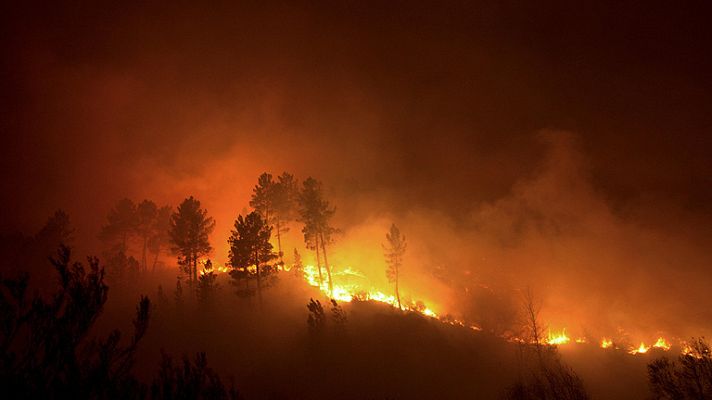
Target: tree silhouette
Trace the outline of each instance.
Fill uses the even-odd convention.
[[[300,221],[304,223],[303,231],[305,243],[308,248],[316,250],[320,284],[323,281],[319,256],[320,248],[324,259],[325,268],[327,272],[328,283],[330,293],[333,293],[333,285],[330,268],[327,255],[326,247],[332,240],[332,235],[336,231],[329,223],[335,211],[323,197],[321,183],[310,177],[303,182],[303,187],[299,197],[299,205]]]
[[[278,255],[280,259],[279,265],[284,265],[283,258],[281,235],[289,230],[286,225],[294,218],[294,211],[298,191],[296,182],[292,174],[285,172],[274,181],[272,175],[268,173],[264,173],[259,176],[257,185],[253,188],[253,193],[250,204],[260,215],[266,224],[274,228],[273,231],[277,239],[278,251]]]
[[[529,400],[550,399],[573,400],[588,400],[588,395],[583,387],[583,382],[573,370],[563,363],[556,347],[542,343],[542,331],[539,316],[540,307],[531,290],[527,289],[524,295],[523,309],[525,324],[526,325],[523,336],[524,340],[518,343],[518,354],[519,370],[518,377],[514,384],[507,388],[503,397],[509,400]]]
[[[225,399],[240,399],[241,397],[234,387],[226,388],[217,373],[208,367],[206,353],[198,353],[193,362],[185,355],[181,364],[174,365],[172,358],[163,352],[158,376],[154,381],[151,388],[151,398],[156,399],[214,399],[218,400]]]
[[[162,248],[168,244],[170,240],[169,232],[170,228],[170,223],[172,210],[170,206],[164,206],[158,209],[151,234],[151,235],[148,241],[148,249],[154,254],[154,258],[152,268],[155,271]]]
[[[405,238],[395,224],[392,224],[388,233],[386,234],[387,244],[383,245],[385,258],[387,265],[386,275],[390,283],[395,283],[395,293],[399,309],[402,309],[399,291],[399,276],[403,258],[407,245]]]
[[[708,344],[703,338],[693,339],[686,352],[678,357],[677,363],[664,357],[655,360],[647,366],[650,386],[654,399],[684,400],[689,399],[712,399],[712,353]]]
[[[110,211],[107,217],[108,222],[103,226],[99,235],[100,239],[112,246],[118,243],[125,253],[128,249],[128,241],[134,233],[136,228],[136,205],[129,198],[125,198],[118,201],[116,205]]]
[[[154,236],[154,231],[156,228],[156,222],[158,215],[158,209],[155,203],[149,200],[143,200],[136,208],[136,213],[135,230],[141,242],[141,269],[145,272],[147,269],[147,252],[150,239]]]
[[[249,205],[255,209],[260,215],[265,223],[269,224],[272,217],[274,199],[273,196],[274,187],[275,183],[271,174],[267,173],[263,173],[258,178],[258,183],[253,189],[253,194],[249,203]]]
[[[281,235],[289,231],[287,225],[294,217],[295,207],[298,195],[298,189],[294,176],[284,171],[283,174],[279,176],[277,181],[273,186],[272,194],[275,231],[278,247],[278,254],[280,258],[280,265],[284,265],[282,246]]]
[[[198,258],[208,254],[212,249],[208,240],[209,234],[213,231],[215,224],[214,220],[207,215],[207,210],[201,208],[200,202],[191,196],[183,201],[179,206],[176,212],[171,215],[169,235],[173,245],[172,250],[178,257],[179,263],[188,275],[191,283],[197,282],[197,272]]]
[[[292,269],[295,275],[299,277],[302,275],[304,266],[303,267],[303,262],[300,254],[296,248],[294,248]]]
[[[325,328],[326,322],[326,315],[322,306],[319,300],[315,300],[311,297],[307,307],[309,312],[307,320],[308,329],[312,337],[319,337],[323,332]]]
[[[235,222],[234,227],[228,240],[230,248],[229,253],[229,260],[232,267],[239,270],[231,276],[237,280],[243,277],[248,278],[255,275],[257,282],[257,294],[261,301],[262,277],[269,273],[267,263],[276,258],[270,240],[271,232],[272,228],[266,224],[258,212],[254,211],[245,217],[239,215]],[[254,267],[254,272],[250,272],[250,267]]]
[[[70,263],[70,249],[62,245],[57,257],[51,260],[59,276],[59,290],[48,298],[36,294],[30,299],[28,289],[29,276],[25,274],[15,279],[3,279],[0,285],[0,370],[0,387],[8,398],[130,398],[139,397],[141,384],[130,374],[138,344],[148,328],[150,305],[148,298],[142,297],[137,307],[134,323],[134,332],[127,345],[121,345],[121,333],[115,329],[105,340],[88,340],[88,334],[102,310],[107,298],[108,288],[104,283],[104,271],[96,258],[88,258],[89,268],[77,262]]]
[[[212,260],[207,259],[204,264],[198,280],[197,291],[197,298],[202,304],[208,307],[212,305],[213,297],[217,288],[217,276],[213,268]]]
[[[71,226],[69,215],[64,211],[60,209],[55,212],[47,221],[41,230],[35,235],[34,240],[42,247],[47,250],[44,254],[49,254],[52,252],[62,244],[69,246],[74,233],[74,229]]]

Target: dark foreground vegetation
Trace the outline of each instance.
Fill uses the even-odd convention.
[[[0,290],[0,382],[4,398],[111,398],[122,399],[239,398],[234,388],[226,388],[219,376],[208,367],[205,353],[198,353],[194,359],[185,358],[176,366],[169,355],[165,355],[152,382],[141,382],[132,373],[137,348],[149,326],[151,303],[148,297],[141,297],[138,303],[131,336],[123,340],[120,330],[114,330],[105,338],[90,337],[90,333],[107,300],[108,288],[104,281],[105,271],[96,258],[88,258],[88,266],[72,261],[69,248],[62,246],[52,263],[59,277],[59,287],[56,293],[29,295],[29,275],[25,273],[16,278],[3,278]]]

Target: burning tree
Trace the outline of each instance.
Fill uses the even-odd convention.
[[[228,243],[230,247],[229,254],[229,260],[232,267],[241,271],[230,274],[234,279],[238,279],[242,276],[248,277],[254,275],[257,281],[257,294],[261,300],[262,276],[266,274],[263,268],[270,261],[276,258],[270,239],[272,228],[266,224],[258,212],[253,212],[244,217],[240,214],[234,224],[235,229],[231,233]],[[254,272],[249,271],[249,267],[254,267]]]
[[[310,177],[303,182],[303,188],[299,196],[300,216],[300,221],[304,223],[303,231],[305,242],[308,248],[316,251],[317,261],[317,265],[319,272],[320,285],[323,281],[321,269],[320,250],[323,256],[328,278],[329,292],[333,295],[333,285],[332,278],[327,256],[326,245],[332,241],[332,234],[337,231],[329,225],[329,222],[335,212],[334,208],[330,206],[329,202],[324,199],[322,194],[321,183]]]
[[[200,208],[200,202],[191,196],[183,201],[176,212],[171,215],[169,235],[173,245],[172,250],[178,255],[179,263],[184,269],[189,276],[191,283],[197,281],[197,272],[198,258],[208,254],[212,249],[207,238],[214,228],[215,223],[212,217],[208,217],[207,210]]]
[[[405,238],[395,224],[392,224],[388,233],[386,234],[387,244],[383,245],[386,262],[388,266],[386,270],[386,275],[389,281],[390,282],[395,284],[395,293],[399,309],[402,309],[399,293],[399,274],[402,263],[403,256],[406,250],[407,245]]]

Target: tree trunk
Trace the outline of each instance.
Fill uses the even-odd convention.
[[[278,245],[278,252],[280,260],[280,265],[282,268],[284,267],[283,256],[282,248],[281,243],[281,232],[280,219],[276,218],[277,237]]]
[[[147,272],[147,259],[146,255],[147,251],[147,238],[145,235],[143,238],[142,258],[142,267],[144,272]]]
[[[257,291],[259,306],[262,307],[261,285],[261,281],[260,266],[259,259],[257,254],[255,254],[256,262],[255,267],[256,265],[257,285]]]
[[[197,261],[198,257],[196,253],[193,257],[193,261],[192,276],[193,281],[197,283]]]
[[[322,250],[325,262],[325,265],[327,273],[329,289],[330,297],[333,297],[333,286],[331,273],[330,268],[328,262],[327,254],[323,238],[324,237],[320,234]]]
[[[323,280],[321,267],[320,263],[320,259],[319,242],[318,237],[315,233],[314,240],[315,238],[315,244],[317,261],[318,275],[319,279],[319,283],[320,289],[323,284]]]
[[[155,272],[156,268],[158,259],[160,252],[160,245],[158,245],[155,255],[152,267],[152,272],[156,273]]]
[[[395,282],[395,292],[399,310],[402,310],[401,302],[399,294],[399,269],[396,265]]]

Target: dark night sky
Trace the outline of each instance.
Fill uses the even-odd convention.
[[[316,175],[337,188],[355,183],[363,193],[383,193],[405,204],[443,209],[456,215],[507,193],[515,182],[531,173],[545,152],[536,134],[544,129],[573,131],[586,160],[593,185],[621,215],[635,214],[641,224],[666,225],[669,220],[710,222],[712,191],[712,92],[709,11],[693,5],[656,7],[648,3],[533,2],[528,5],[425,2],[287,2],[270,5],[143,5],[119,3],[105,6],[80,2],[49,5],[25,4],[2,10],[2,112],[3,225],[12,230],[38,226],[56,207],[102,214],[116,198],[126,195],[179,199],[169,190],[147,189],[148,185],[174,186],[174,182],[225,173],[217,168],[246,168],[244,182],[251,182],[256,171],[275,168]],[[78,225],[97,225],[93,218],[77,216]]]

